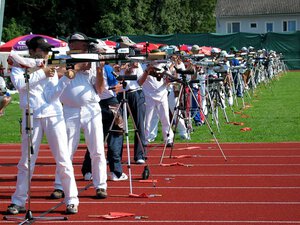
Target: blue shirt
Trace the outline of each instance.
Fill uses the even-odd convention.
[[[112,73],[113,71],[113,67],[111,65],[107,64],[103,66],[105,67],[104,68],[107,78],[107,82],[108,86],[114,86],[118,84],[118,82],[116,78]]]

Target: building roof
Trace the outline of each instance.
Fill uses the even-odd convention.
[[[261,15],[287,14],[300,14],[300,0],[217,0],[216,9],[216,17],[225,17],[238,16]]]

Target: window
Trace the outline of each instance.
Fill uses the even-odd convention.
[[[257,28],[257,23],[250,23],[250,28]]]
[[[227,23],[227,33],[231,33],[240,32],[240,22],[229,22],[231,23]]]
[[[291,20],[289,21],[283,21],[283,32],[291,32],[296,31],[296,22],[295,20]]]
[[[266,25],[266,32],[273,32],[273,23],[271,22],[267,22]]]

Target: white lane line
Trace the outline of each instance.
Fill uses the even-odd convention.
[[[224,148],[224,150],[231,151],[289,151],[289,150],[293,151],[295,150],[300,151],[300,146],[298,147],[274,147],[268,148],[270,147],[265,148],[261,147],[255,147],[255,146],[247,148],[248,147],[243,146],[243,148]],[[197,146],[186,147],[182,148],[182,147],[177,148],[175,143],[175,149],[174,147],[173,152],[178,150],[179,151],[188,150],[192,150],[196,149],[200,151],[211,151],[218,150],[218,148],[216,147],[205,147],[201,146],[197,147]],[[20,153],[20,147],[17,147],[13,149],[9,149],[9,152],[16,152]],[[8,149],[0,146],[0,153],[4,152],[5,153],[7,154]],[[47,149],[43,148],[38,152],[51,152],[51,151],[48,147]],[[160,146],[148,146],[151,148],[161,148],[162,151],[163,147],[162,145]],[[86,152],[86,149],[79,149],[75,152]]]
[[[233,187],[232,186],[228,187],[217,187],[219,186],[211,187],[198,187],[200,186],[194,187],[183,186],[157,187],[151,187],[137,186],[134,188],[139,189],[150,189],[154,190],[171,189],[177,189],[196,190],[215,189],[265,189],[270,190],[268,189],[281,190],[286,190],[284,189],[292,190],[296,189],[294,190],[300,189],[300,187],[294,187],[290,186],[286,187],[242,187],[237,186]],[[32,184],[31,189],[50,189],[54,187],[52,186],[39,186],[33,185]],[[107,187],[110,189],[125,189],[129,187],[127,186],[118,186],[116,187],[112,186]],[[0,186],[0,189],[4,190],[9,189],[15,189],[15,186]],[[78,186],[78,189],[83,188],[85,187],[83,186]]]
[[[275,155],[277,156],[271,155],[261,155],[257,156],[251,155],[234,155],[236,156],[231,156],[228,158],[300,158],[300,155]],[[191,154],[191,156],[190,158],[224,158],[221,156],[207,156],[203,155]],[[20,159],[20,156],[0,156],[0,160],[15,159]],[[53,159],[53,156],[49,155],[50,156],[39,156],[38,159]],[[84,157],[82,156],[76,156],[72,159],[81,159]],[[159,158],[162,156],[148,156],[148,158]],[[165,159],[170,159],[169,157],[165,157]],[[172,159],[174,159],[173,157]]]
[[[193,163],[191,164],[187,163],[183,166],[180,167],[196,167],[194,166],[201,167],[205,167],[222,166],[222,167],[226,166],[230,167],[241,166],[252,166],[250,167],[257,166],[275,166],[273,167],[282,166],[300,166],[300,164],[296,163],[292,164],[281,164],[283,163],[278,164],[274,163],[270,164],[266,164],[262,163],[261,164],[257,163],[249,164],[250,163],[244,164],[230,164],[230,162],[228,163],[221,163],[217,164],[215,163],[211,164],[207,164],[201,163],[203,164],[197,164]],[[49,167],[52,166],[52,167],[56,166],[54,160],[53,163],[49,164],[49,162],[45,163],[41,162],[37,162],[36,165],[37,166],[45,166]],[[80,167],[82,166],[80,162],[76,163],[76,162],[72,165],[75,167]],[[0,167],[7,167],[6,163],[0,163]],[[150,166],[162,166],[159,164],[147,164]],[[15,163],[16,165],[18,164],[16,163]],[[125,163],[124,165],[126,165]]]
[[[177,224],[185,224],[189,223],[193,224],[198,223],[196,224],[204,223],[202,224],[214,223],[231,224],[236,223],[241,224],[300,224],[300,221],[283,221],[279,220],[279,221],[270,220],[270,221],[266,220],[262,221],[258,220],[257,221],[249,220],[179,220],[181,221],[175,220],[148,220],[150,219],[142,220],[111,220],[113,221],[107,220],[102,220],[98,219],[100,220],[76,220],[72,221],[68,220],[66,221],[51,221],[51,224],[65,224],[74,223],[78,224],[80,223],[84,224],[93,223],[97,224],[104,223],[104,224],[111,223],[117,223],[121,224],[128,223],[146,223],[148,224],[153,223],[166,224],[164,223]],[[48,224],[50,222],[42,221],[37,221],[40,223],[44,223]]]
[[[160,177],[165,177],[167,178],[172,177],[170,178],[179,177],[296,177],[300,176],[300,174],[273,174],[269,173],[271,174],[152,174],[153,178]],[[56,175],[54,174],[50,173],[52,174],[35,174],[34,173],[33,178],[53,177]],[[1,174],[1,177],[6,178],[16,177],[17,174]],[[75,174],[76,179],[80,179],[78,177],[82,178],[82,174],[78,174]],[[135,177],[140,177],[140,174],[134,174],[133,172],[132,176]]]
[[[92,197],[90,201],[80,201],[80,204],[99,204],[99,202],[101,202],[101,204],[139,204],[137,205],[144,204],[153,204],[151,205],[158,204],[162,205],[165,204],[185,204],[190,205],[188,204],[199,205],[250,205],[299,205],[300,207],[300,202],[271,202],[273,201],[268,202],[264,201],[265,202],[253,202],[247,201],[239,202],[227,201],[229,202],[223,201],[210,201],[212,202],[204,201],[196,201],[194,202],[190,201],[184,202],[186,201],[175,201],[177,202],[171,201],[141,201],[102,201],[92,201]],[[49,200],[51,201],[46,201],[40,200],[42,201],[35,200],[31,200],[32,205],[33,204],[50,204],[59,203],[62,201],[55,201]],[[1,202],[4,203],[11,203],[11,201],[9,200],[5,200]]]

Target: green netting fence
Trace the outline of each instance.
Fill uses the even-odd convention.
[[[192,45],[196,44],[200,46],[212,46],[220,48],[229,51],[230,47],[234,46],[239,49],[245,46],[245,47],[252,46],[256,49],[260,49],[273,50],[279,53],[282,53],[284,57],[284,60],[289,69],[300,69],[300,31],[295,32],[287,33],[276,33],[270,32],[265,34],[247,33],[220,34],[216,33],[179,34],[161,35],[125,35],[129,38],[134,42],[143,42],[147,41],[151,43],[158,43],[172,45],[181,45],[183,44]],[[102,39],[107,39],[115,41],[120,37],[118,36],[111,36]]]

